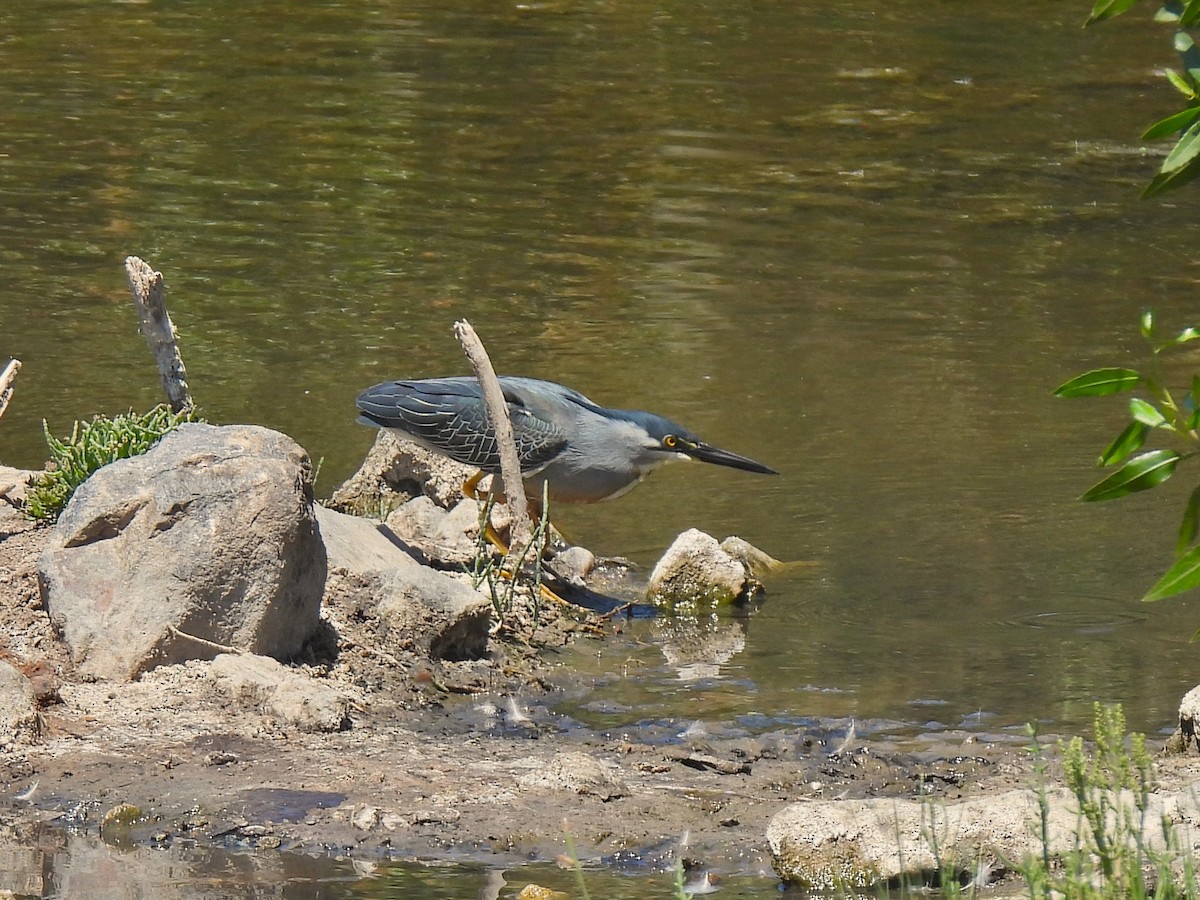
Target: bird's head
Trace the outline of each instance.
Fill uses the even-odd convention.
[[[761,474],[778,474],[775,470],[747,457],[707,444],[696,435],[677,423],[656,414],[640,411],[623,411],[623,416],[641,431],[643,458],[652,466],[674,459],[691,459]]]

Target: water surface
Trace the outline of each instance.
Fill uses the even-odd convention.
[[[609,405],[652,409],[781,470],[777,479],[695,465],[669,468],[614,503],[557,512],[564,530],[593,549],[649,563],[684,527],[739,534],[778,557],[812,563],[770,583],[768,603],[743,622],[744,647],[705,678],[682,680],[648,631],[636,674],[602,651],[575,714],[605,729],[698,718],[766,727],[810,717],[886,722],[899,732],[962,727],[1004,732],[1035,718],[1063,731],[1085,729],[1094,699],[1124,702],[1134,728],[1162,730],[1199,672],[1189,637],[1200,623],[1194,598],[1143,606],[1136,600],[1169,562],[1175,524],[1191,483],[1097,507],[1078,503],[1097,451],[1123,424],[1120,401],[1055,401],[1049,392],[1074,372],[1104,364],[1142,364],[1135,317],[1148,304],[1175,327],[1194,320],[1197,224],[1188,193],[1145,203],[1136,196],[1157,165],[1135,136],[1176,101],[1153,68],[1172,63],[1168,34],[1142,14],[1083,32],[1084,6],[1043,0],[1014,5],[658,2],[255,4],[9,0],[0,11],[0,135],[0,354],[24,360],[16,396],[0,427],[0,461],[34,466],[45,457],[40,420],[62,434],[76,417],[150,406],[161,398],[151,359],[137,334],[120,263],[133,252],[164,271],[193,391],[211,422],[256,422],[288,432],[321,463],[323,493],[353,471],[374,436],[352,422],[355,393],[378,380],[465,372],[450,325],[470,318],[502,371],[560,380]],[[1183,386],[1198,362],[1193,353],[1166,371]]]

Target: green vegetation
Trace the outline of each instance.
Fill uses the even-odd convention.
[[[1033,900],[1088,898],[1194,898],[1200,896],[1200,888],[1189,849],[1180,845],[1167,818],[1152,822],[1150,799],[1154,784],[1153,766],[1142,734],[1125,735],[1125,719],[1121,707],[1096,704],[1094,708],[1094,749],[1089,755],[1080,737],[1073,738],[1061,747],[1066,783],[1078,807],[1078,826],[1074,835],[1074,846],[1055,861],[1050,852],[1049,805],[1044,781],[1045,757],[1034,726],[1028,727],[1039,778],[1037,789],[1042,813],[1039,831],[1044,853],[1027,861],[1019,868]],[[1161,841],[1156,850],[1149,838],[1154,829],[1161,829]]]
[[[144,453],[166,434],[184,422],[201,421],[193,408],[174,413],[165,405],[160,405],[143,414],[128,413],[110,417],[98,416],[87,422],[75,422],[70,436],[64,440],[54,438],[43,420],[43,428],[51,456],[48,471],[34,480],[28,489],[25,511],[30,518],[46,522],[55,522],[77,488],[96,470],[109,463]]]
[[[1152,312],[1148,310],[1141,315],[1140,332],[1151,348],[1150,373],[1124,368],[1105,368],[1086,372],[1067,381],[1054,392],[1059,397],[1097,397],[1142,389],[1147,397],[1132,396],[1128,405],[1130,422],[1102,451],[1096,463],[1101,466],[1119,466],[1115,471],[1084,493],[1080,499],[1087,501],[1111,500],[1159,486],[1173,475],[1179,463],[1200,451],[1200,376],[1194,374],[1190,388],[1179,402],[1159,377],[1159,355],[1200,338],[1200,328],[1188,327],[1171,337],[1160,337]],[[1142,599],[1153,602],[1200,586],[1200,486],[1193,491],[1183,514],[1176,547],[1176,561]],[[1152,435],[1172,445],[1139,452]]]
[[[549,501],[544,485],[541,516],[535,524],[528,543],[515,554],[497,555],[490,536],[492,532],[491,518],[496,499],[490,495],[480,508],[479,526],[476,541],[475,555],[466,569],[471,576],[474,589],[486,582],[498,622],[502,626],[513,607],[518,588],[523,582],[527,587],[533,603],[532,620],[535,624],[540,616],[543,576],[543,559],[550,540]],[[524,580],[521,576],[528,564],[529,574]]]
[[[1150,197],[1189,182],[1200,174],[1200,53],[1187,29],[1200,25],[1200,0],[1168,0],[1155,16],[1157,21],[1175,25],[1174,46],[1182,61],[1182,72],[1168,70],[1164,73],[1172,86],[1184,96],[1186,104],[1183,109],[1151,125],[1142,136],[1146,141],[1178,134],[1177,142],[1162,164],[1160,170],[1143,192],[1143,197]],[[1136,5],[1136,0],[1096,0],[1086,24],[1090,25],[1124,13]]]

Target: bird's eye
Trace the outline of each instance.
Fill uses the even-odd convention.
[[[673,449],[677,446],[678,440],[675,435],[668,435],[663,438],[663,445],[669,449]]]

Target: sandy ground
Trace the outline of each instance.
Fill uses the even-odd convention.
[[[933,795],[950,799],[1030,785],[1030,765],[1018,747],[982,745],[969,735],[949,735],[918,750],[883,744],[834,746],[801,732],[778,732],[756,738],[714,738],[699,730],[670,745],[638,743],[562,726],[552,708],[558,685],[570,682],[571,673],[520,641],[496,641],[487,660],[456,665],[380,655],[360,622],[336,620],[340,641],[336,659],[302,669],[352,696],[351,727],[337,733],[305,733],[227,702],[204,660],[154,670],[132,684],[88,683],[73,677],[68,655],[51,630],[39,596],[35,565],[46,533],[0,511],[0,650],[37,676],[45,702],[41,743],[0,748],[0,826],[19,828],[44,823],[112,833],[135,845],[166,846],[185,840],[243,847],[298,849],[356,856],[487,861],[507,865],[560,855],[567,821],[581,858],[652,869],[669,864],[680,836],[688,834],[687,859],[720,872],[773,877],[764,837],[769,818],[789,803],[814,799]],[[541,629],[544,640],[621,640],[609,620],[583,637],[569,621]],[[1187,761],[1175,764],[1176,778],[1194,777]]]

